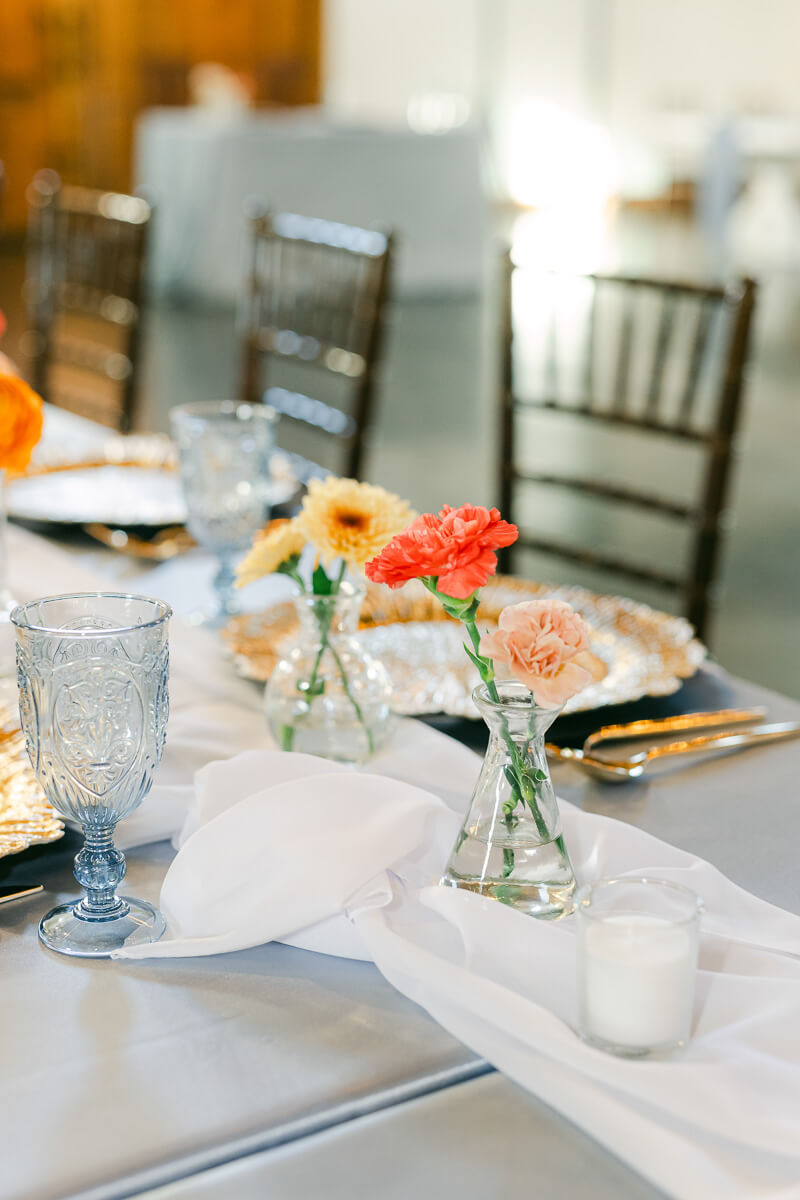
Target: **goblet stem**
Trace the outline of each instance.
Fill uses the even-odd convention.
[[[125,916],[129,911],[129,905],[115,893],[126,871],[125,855],[114,846],[115,825],[97,828],[84,826],[85,845],[75,858],[74,875],[78,882],[85,890],[85,895],[75,907],[75,916],[87,920],[106,920]]]
[[[231,615],[237,610],[234,595],[235,573],[230,556],[220,556],[218,569],[214,579],[214,583],[218,604],[218,618],[226,618]]]

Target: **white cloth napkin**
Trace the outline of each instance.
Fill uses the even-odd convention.
[[[415,721],[397,721],[392,739],[371,762],[369,773],[314,757],[275,751],[247,751],[225,761],[211,762],[196,773],[194,789],[160,783],[130,821],[139,842],[175,834],[179,852],[164,881],[160,903],[168,921],[168,935],[157,943],[120,952],[126,957],[208,954],[238,949],[278,939],[329,953],[355,957],[370,957],[344,915],[349,900],[365,887],[386,901],[391,893],[384,873],[390,869],[411,886],[422,886],[438,878],[455,837],[480,764],[476,755],[453,740]],[[180,758],[208,754],[215,744],[211,728],[208,740],[183,738],[169,768],[178,771]],[[324,931],[305,929],[328,918],[332,922]],[[129,833],[117,839],[122,844],[134,844]],[[299,883],[306,876],[312,884],[306,891]],[[182,828],[169,824],[182,814]]]
[[[730,882],[711,865],[622,822],[562,805],[564,830],[579,880],[629,873],[647,873],[685,883],[703,895],[706,907],[694,1033],[689,1049],[665,1061],[626,1062],[583,1045],[575,1034],[575,965],[573,921],[537,922],[493,901],[436,886],[480,762],[475,755],[440,734],[411,722],[402,722],[397,746],[368,774],[305,756],[255,751],[203,768],[160,900],[169,924],[164,940],[117,953],[127,959],[215,953],[278,938],[314,951],[372,958],[388,980],[478,1053],[575,1122],[669,1194],[691,1200],[713,1197],[795,1198],[800,1170],[800,918],[760,900]]]

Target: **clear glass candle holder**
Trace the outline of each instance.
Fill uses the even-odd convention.
[[[579,1032],[583,1040],[603,1050],[623,1056],[638,1057],[675,1050],[690,1040],[702,905],[698,895],[682,885],[654,878],[631,877],[601,880],[583,887],[577,896]]]
[[[274,410],[265,405],[222,401],[194,403],[173,408],[170,413],[172,432],[178,448],[181,478],[187,511],[187,527],[197,542],[217,557],[218,567],[214,582],[217,602],[216,611],[204,617],[210,624],[223,623],[235,609],[234,596],[235,558],[250,547],[253,537],[269,519],[272,492],[270,462],[274,446],[274,431],[278,418]]]
[[[168,623],[172,610],[160,600],[118,593],[85,593],[38,599],[17,607],[10,616],[16,631],[20,718],[32,767],[48,800],[63,817],[81,825],[85,843],[75,860],[74,875],[85,891],[82,898],[58,906],[41,919],[39,938],[51,950],[79,957],[106,957],[119,947],[158,940],[166,927],[162,914],[150,902],[117,894],[125,872],[125,857],[114,845],[115,827],[147,796],[165,744],[168,715]]]

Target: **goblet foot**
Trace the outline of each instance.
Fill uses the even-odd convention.
[[[153,942],[160,938],[165,928],[165,920],[160,911],[146,901],[122,896],[125,909],[120,915],[104,919],[88,919],[75,913],[80,900],[56,907],[41,919],[38,936],[43,945],[56,952],[75,957],[96,958],[109,957],[114,950],[135,945]]]

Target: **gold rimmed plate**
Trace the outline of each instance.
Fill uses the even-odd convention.
[[[619,596],[597,594],[577,586],[553,586],[498,575],[483,588],[478,620],[482,630],[494,627],[504,606],[550,595],[567,601],[584,617],[591,629],[591,650],[608,665],[606,677],[571,699],[564,708],[568,714],[675,692],[700,666],[708,653],[686,620]],[[358,636],[366,648],[383,662],[393,682],[395,711],[406,716],[442,713],[454,716],[478,717],[470,695],[479,678],[463,650],[463,631],[421,585],[410,584],[396,591],[369,583]],[[242,676],[266,682],[279,659],[297,637],[297,621],[292,603],[281,603],[260,614],[247,614],[234,618],[223,635]]]
[[[97,523],[113,528],[178,526],[185,523],[187,514],[177,467],[175,448],[170,439],[161,434],[110,438],[101,453],[91,458],[51,459],[32,466],[25,475],[9,480],[6,491],[7,513],[13,518],[38,524],[83,525]],[[299,485],[286,456],[276,451],[271,460],[272,479],[270,500],[273,505],[285,504],[297,493]]]
[[[30,766],[18,722],[8,709],[2,706],[0,710],[0,858],[20,852],[34,845],[56,841],[64,836],[64,823],[46,799]]]

